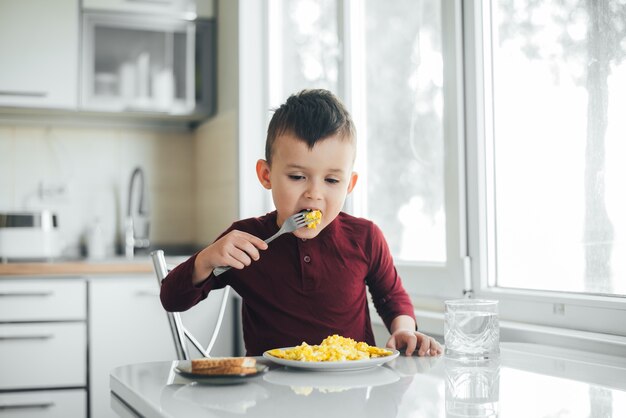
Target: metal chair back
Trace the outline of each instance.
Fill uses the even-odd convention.
[[[203,347],[201,343],[185,328],[181,316],[179,312],[167,312],[168,319],[178,360],[191,360],[186,341],[187,340],[205,357],[211,357],[210,353],[216,341],[223,321],[224,315],[230,292],[228,285],[223,292],[220,308],[213,330],[212,334],[207,347]],[[166,262],[163,250],[156,250],[150,253],[152,260],[154,270],[158,281],[159,287],[170,270]]]

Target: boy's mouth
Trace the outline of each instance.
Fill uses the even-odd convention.
[[[300,212],[304,213],[304,216],[307,223],[306,227],[310,229],[315,229],[321,223],[322,217],[322,211],[318,209],[312,209],[308,208]]]

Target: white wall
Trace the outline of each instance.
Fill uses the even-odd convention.
[[[0,126],[0,211],[13,211],[50,209],[58,214],[60,231],[65,244],[64,256],[72,256],[78,253],[80,240],[97,217],[103,222],[108,251],[112,256],[115,236],[123,224],[121,217],[127,210],[128,188],[131,172],[137,165],[144,169],[148,182],[152,219],[152,242],[173,244],[194,242],[195,236],[195,205],[194,156],[192,135],[187,132],[175,132],[158,129],[112,129],[93,127],[51,126],[4,122]]]
[[[203,246],[211,242],[238,217],[238,73],[238,1],[218,0],[215,5],[218,33],[217,113],[193,132],[157,127],[149,128],[107,127],[106,123],[84,123],[80,120],[64,122],[56,121],[49,126],[44,122],[6,116],[0,117],[0,211],[51,209],[59,215],[61,233],[66,242],[64,255],[75,256],[86,231],[97,217],[103,221],[109,254],[113,254],[113,248],[117,233],[123,229],[123,215],[126,211],[130,176],[134,167],[141,166],[147,176],[152,214],[151,239],[154,244],[195,244]],[[63,192],[42,198],[38,193],[41,183],[48,190],[63,188]]]
[[[210,243],[238,217],[238,111],[238,73],[238,1],[220,0],[217,4],[218,42],[218,87],[217,113],[214,117],[199,127],[195,133],[195,143],[196,165],[195,176],[197,183],[196,193],[197,197],[197,244],[205,245]]]

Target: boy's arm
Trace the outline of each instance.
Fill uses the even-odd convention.
[[[194,269],[194,264],[198,254],[196,254],[174,268],[165,278],[161,283],[160,298],[162,305],[166,311],[173,312],[179,312],[184,311],[190,308],[206,297],[212,286],[194,286],[191,279]]]
[[[186,261],[174,268],[161,283],[160,299],[165,310],[172,312],[185,311],[207,297],[208,293],[213,289],[224,287],[227,283],[210,275],[216,266],[228,265],[236,269],[241,269],[260,257],[259,250],[266,249],[267,245],[263,240],[251,234],[235,229],[237,225],[234,224],[213,243],[191,257]]]

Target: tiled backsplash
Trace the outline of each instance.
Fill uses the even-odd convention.
[[[81,242],[89,229],[98,219],[102,226],[108,255],[113,255],[115,241],[122,228],[127,209],[128,191],[131,173],[135,167],[141,167],[146,175],[151,221],[151,241],[159,243],[177,244],[194,242],[196,197],[193,133],[152,129],[128,128],[117,129],[25,126],[5,124],[0,126],[0,211],[21,211],[49,209],[58,214],[64,256],[78,255]]]

